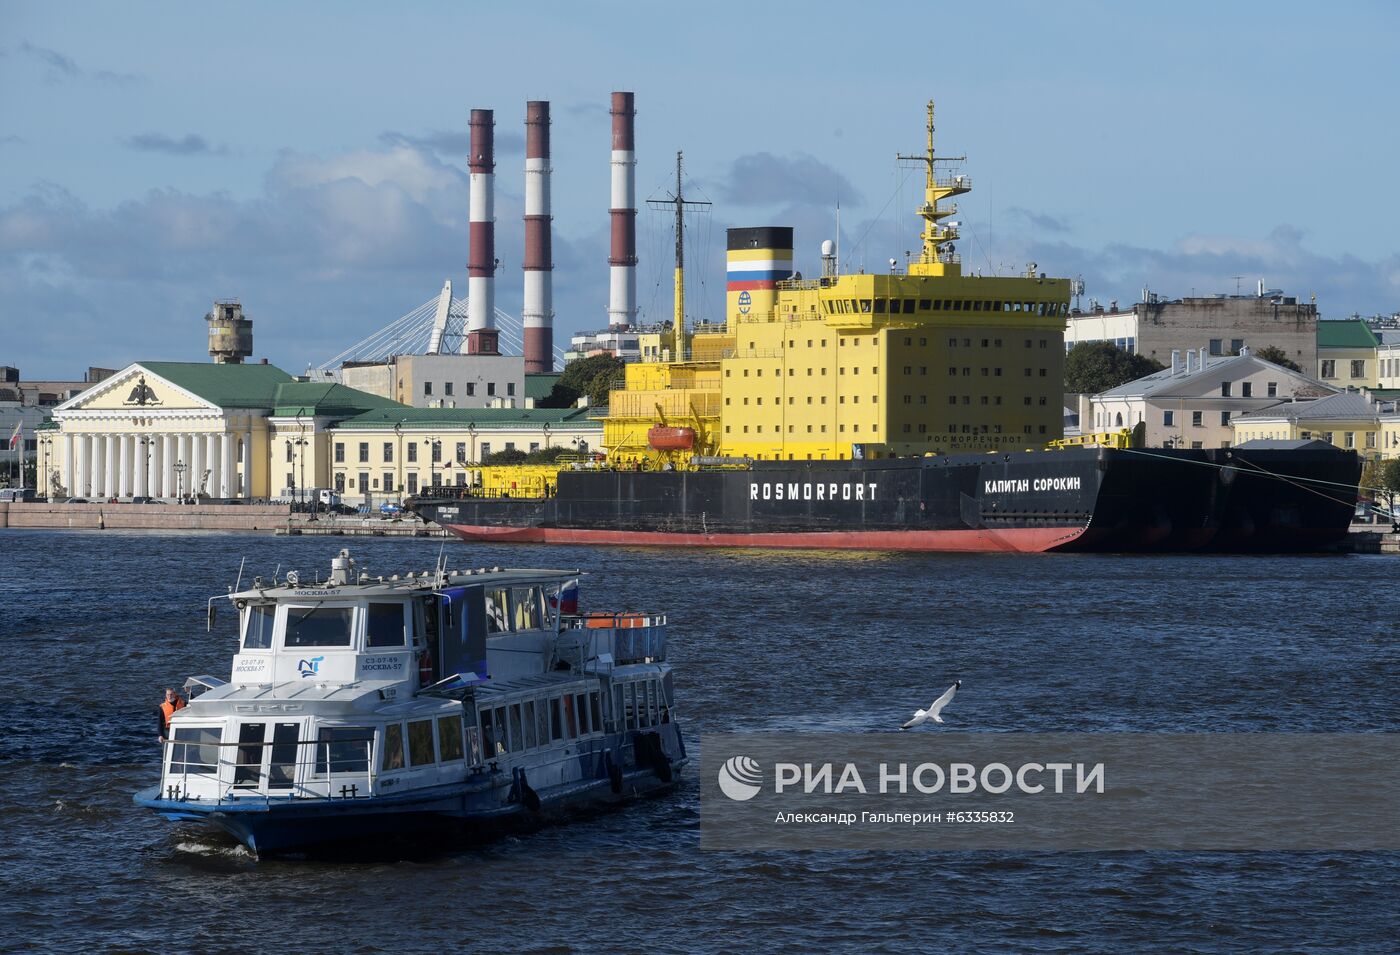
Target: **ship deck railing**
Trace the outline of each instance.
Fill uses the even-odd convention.
[[[244,805],[296,799],[345,799],[368,798],[376,795],[373,736],[349,739],[247,742],[230,742],[173,738],[163,743],[161,798],[174,802],[190,802],[208,806]],[[273,762],[276,754],[270,753],[264,770],[264,752],[270,748],[297,748],[295,760]],[[219,732],[222,726],[203,726],[174,729]],[[278,785],[271,785],[274,768]]]
[[[556,641],[556,656],[578,670],[605,654],[611,656],[614,665],[661,662],[665,660],[667,648],[665,614],[630,613],[594,613],[561,616],[559,636]]]

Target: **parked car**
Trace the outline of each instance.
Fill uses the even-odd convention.
[[[131,504],[158,504],[162,503],[159,499],[148,496],[136,496],[131,499]]]
[[[66,504],[83,504],[90,503],[89,499],[78,497],[70,497],[63,502]]]
[[[34,488],[4,488],[0,490],[0,502],[34,502],[37,496]]]
[[[402,514],[402,505],[395,502],[385,502],[380,505],[380,513],[387,516],[397,516]]]

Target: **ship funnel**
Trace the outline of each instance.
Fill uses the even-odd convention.
[[[494,126],[493,110],[472,109],[470,120],[470,184],[469,217],[468,306],[467,334],[463,344],[463,351],[468,354],[499,355],[498,334],[495,324],[494,277],[496,262],[494,251]]]
[[[611,183],[610,296],[608,310],[609,329],[615,331],[629,328],[636,318],[636,214],[635,187],[634,94],[630,92],[613,92],[611,103],[612,128]]]
[[[526,116],[524,293],[522,315],[524,342],[524,369],[526,373],[544,373],[553,371],[552,254],[551,246],[550,183],[549,103],[544,101],[527,102]]]

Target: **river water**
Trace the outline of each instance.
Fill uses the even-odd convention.
[[[589,951],[719,952],[780,949],[878,951],[1388,951],[1400,946],[1400,855],[1393,853],[714,853],[699,849],[699,787],[693,763],[677,792],[614,812],[502,840],[370,862],[257,861],[227,841],[168,824],[132,806],[129,793],[156,779],[155,710],[159,689],[195,673],[226,675],[235,644],[231,613],[205,633],[205,600],[231,585],[244,556],[250,572],[323,571],[342,544],[376,574],[431,567],[440,541],[13,531],[0,533],[0,642],[6,686],[0,708],[0,949],[99,950]],[[448,542],[449,564],[582,567],[584,609],[657,609],[669,613],[679,710],[694,755],[699,733],[794,729],[868,731],[891,728],[957,677],[963,680],[948,726],[973,731],[1395,731],[1400,728],[1400,639],[1385,607],[1398,564],[1392,557],[1227,557],[1056,555],[895,555],[466,545]]]

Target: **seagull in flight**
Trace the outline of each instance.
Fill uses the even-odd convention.
[[[945,706],[951,702],[962,683],[958,680],[929,706],[927,710],[919,709],[915,711],[912,718],[901,726],[901,730],[906,730],[924,723],[931,719],[935,722],[940,724],[944,722],[940,715]]]

